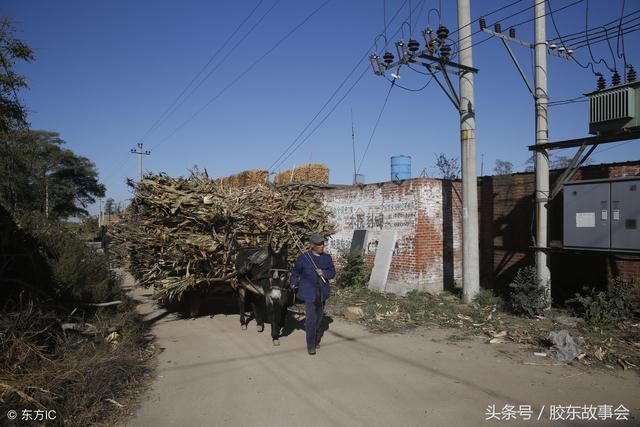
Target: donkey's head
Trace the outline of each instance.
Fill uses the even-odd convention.
[[[287,293],[290,289],[290,273],[288,259],[288,246],[285,244],[276,250],[269,243],[268,250],[270,263],[269,276],[269,288],[267,291],[266,296],[274,302],[279,301],[283,303],[286,299]]]

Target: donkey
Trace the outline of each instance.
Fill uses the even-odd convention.
[[[265,312],[271,325],[271,333],[273,344],[278,346],[281,330],[284,326],[288,306],[292,305],[293,299],[293,293],[290,282],[290,273],[288,261],[288,249],[286,245],[275,251],[270,244],[266,247],[243,248],[239,250],[236,258],[237,284],[237,291],[240,315],[240,322],[243,330],[247,329],[245,314],[247,301],[251,303],[256,320],[258,332],[262,332],[264,328]]]

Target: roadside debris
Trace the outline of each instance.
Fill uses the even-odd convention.
[[[364,317],[364,313],[361,307],[348,307],[343,310],[343,314],[346,319],[352,321],[359,320],[363,318]]]
[[[580,354],[578,346],[573,338],[566,329],[555,332],[550,332],[549,337],[553,344],[556,354],[557,359],[564,362],[569,362],[577,358]]]
[[[553,320],[557,323],[564,326],[575,327],[580,323],[584,323],[584,319],[582,319],[577,317],[563,316],[556,316]]]

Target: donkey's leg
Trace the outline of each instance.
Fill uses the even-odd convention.
[[[266,306],[269,319],[271,326],[271,331],[272,341],[274,345],[279,345],[279,331],[280,329],[279,324],[280,320],[279,311],[279,305],[277,301],[273,301],[271,298],[267,298],[266,302]]]
[[[281,329],[283,329],[285,325],[288,308],[286,304],[282,304],[280,309],[279,310],[280,316],[280,320],[278,324]]]
[[[261,301],[256,301],[257,299],[261,300],[262,298],[258,296],[252,300],[252,305],[255,317],[257,324],[257,330],[260,334],[264,329],[264,317],[263,309]]]
[[[243,287],[239,287],[237,291],[240,319],[241,329],[246,330],[247,328],[245,316],[246,304],[245,297],[246,299],[246,291]]]

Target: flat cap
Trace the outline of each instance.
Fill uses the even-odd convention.
[[[325,242],[325,240],[323,236],[319,234],[315,233],[313,234],[311,234],[309,238],[309,242],[313,244],[320,244]]]

